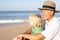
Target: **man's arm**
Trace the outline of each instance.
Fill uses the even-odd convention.
[[[20,36],[30,39],[34,39],[39,40],[45,39],[44,35],[42,34],[21,34]]]
[[[38,39],[36,40],[41,40],[45,38],[43,34],[29,34],[32,32],[32,28],[29,29],[25,32],[24,33],[17,36],[17,38],[22,37],[29,39],[36,39],[34,40]]]

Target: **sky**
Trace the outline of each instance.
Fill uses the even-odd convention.
[[[36,9],[40,7],[41,8],[43,4],[44,1],[47,1],[45,0],[0,0],[0,11],[35,11],[39,9]],[[50,0],[55,2],[57,6],[56,7],[57,10],[60,10],[60,3],[59,5],[60,0]]]

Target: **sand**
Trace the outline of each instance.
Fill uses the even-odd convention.
[[[0,40],[11,40],[17,36],[18,34],[23,33],[30,28],[32,28],[28,25],[30,24],[24,23],[22,24],[15,24],[3,26],[0,26]],[[60,23],[60,19],[59,17],[59,21]]]
[[[0,26],[0,40],[11,40],[19,34],[24,32],[30,28],[29,24],[25,23],[23,24],[16,24],[3,26]]]

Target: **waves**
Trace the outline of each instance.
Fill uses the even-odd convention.
[[[27,20],[29,16],[29,15],[37,13],[40,13],[40,11],[0,11],[0,26],[2,24],[3,25],[13,23],[24,23],[29,21]]]
[[[5,23],[3,24],[8,23],[21,23],[28,22],[28,20],[27,20],[29,16],[29,15],[37,13],[41,14],[41,11],[12,11],[14,12],[10,11],[11,12],[7,11],[7,12],[2,11],[2,13],[0,10],[0,24],[3,23],[1,24]],[[55,14],[56,17],[60,17],[60,14],[58,13]]]
[[[17,19],[15,20],[0,20],[0,23],[19,23],[28,22],[28,20],[26,19]]]
[[[15,19],[13,20],[0,20],[0,24],[3,23],[21,23],[28,22],[28,19]],[[59,20],[60,23],[60,17],[56,18]]]

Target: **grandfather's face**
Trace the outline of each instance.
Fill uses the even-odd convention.
[[[49,10],[42,10],[43,16],[44,19],[47,20],[53,15],[53,11]]]

